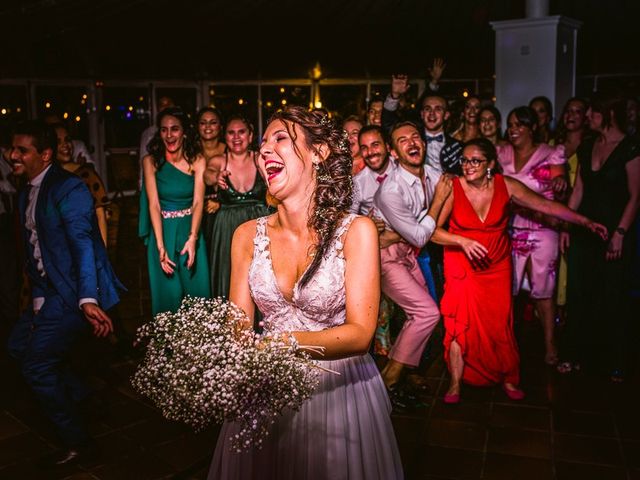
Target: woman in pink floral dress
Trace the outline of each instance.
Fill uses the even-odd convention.
[[[512,220],[511,231],[514,277],[513,294],[517,295],[523,286],[524,279],[527,278],[530,290],[530,296],[534,301],[537,312],[542,321],[545,335],[545,363],[552,365],[558,362],[554,336],[555,305],[554,301],[558,255],[558,232],[554,226],[554,221],[527,209],[518,208]],[[498,147],[498,158],[505,175],[519,180],[532,190],[548,199],[553,199],[555,191],[562,191],[566,188],[565,171],[566,160],[563,146],[552,146],[542,143],[536,143],[537,115],[531,108],[524,106],[516,108],[510,112],[507,119],[509,144]]]

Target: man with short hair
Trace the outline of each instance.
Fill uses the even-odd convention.
[[[369,101],[369,105],[367,111],[367,125],[373,125],[382,126],[383,99],[379,97],[375,97]]]
[[[451,193],[452,182],[448,175],[442,175],[438,181],[431,177],[424,166],[426,147],[417,126],[409,121],[396,124],[391,133],[392,153],[399,163],[381,185],[374,197],[374,205],[388,228],[401,236],[403,241],[391,245],[381,250],[381,265],[382,291],[405,311],[407,319],[389,354],[389,360],[382,372],[383,379],[392,396],[405,366],[414,367],[418,365],[427,342],[440,317],[437,305],[429,294],[425,280],[417,261],[416,255],[428,242],[436,228],[436,221],[447,197]]]
[[[104,337],[113,331],[112,321],[105,312],[119,301],[117,289],[124,289],[112,270],[97,224],[92,197],[82,179],[63,169],[56,162],[57,138],[53,129],[40,121],[28,121],[18,126],[13,135],[10,159],[14,175],[25,175],[29,183],[20,193],[18,203],[26,261],[26,268],[32,289],[32,307],[26,310],[14,327],[8,341],[9,353],[18,361],[25,379],[39,400],[46,414],[54,424],[65,448],[47,460],[48,466],[67,465],[81,460],[90,437],[77,411],[77,404],[88,397],[90,391],[71,371],[66,362],[66,356],[75,340],[91,326],[96,337]]]
[[[413,121],[417,121],[418,116],[423,126],[422,134],[427,146],[426,164],[433,174],[450,173],[461,175],[460,159],[462,155],[462,144],[445,132],[445,126],[450,114],[446,99],[436,93],[431,87],[417,100],[420,110],[407,113],[406,117]],[[386,99],[382,116],[384,125],[390,128],[401,119],[398,112],[399,99],[409,90],[409,80],[407,76],[396,75],[392,78],[391,93]]]

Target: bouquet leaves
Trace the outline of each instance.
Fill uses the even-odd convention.
[[[199,431],[213,423],[236,422],[240,428],[232,441],[232,446],[239,451],[260,446],[268,434],[269,427],[285,409],[298,410],[306,399],[310,397],[317,386],[320,369],[304,351],[286,343],[281,336],[258,335],[252,330],[250,321],[239,307],[224,300],[186,297],[177,312],[161,313],[138,330],[136,342],[147,342],[146,355],[132,378],[132,383],[138,392],[150,398],[166,418],[183,422]]]

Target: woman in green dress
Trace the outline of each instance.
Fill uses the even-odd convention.
[[[215,217],[212,229],[209,257],[211,268],[211,285],[213,296],[228,298],[230,277],[231,241],[236,228],[246,221],[270,214],[266,201],[267,187],[257,168],[255,152],[251,151],[250,146],[253,139],[253,128],[250,122],[240,116],[232,116],[226,124],[225,133],[226,152],[209,160],[205,174],[206,185],[217,185],[220,208]]]
[[[178,106],[162,110],[157,119],[158,130],[148,146],[149,154],[143,160],[144,181],[140,199],[139,235],[143,238],[147,247],[147,255],[153,316],[161,312],[177,310],[184,296],[210,297],[209,277],[206,250],[200,227],[203,209],[205,160],[198,152],[197,144],[193,139],[186,114]]]

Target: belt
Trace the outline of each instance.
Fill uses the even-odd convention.
[[[182,218],[192,214],[192,208],[190,207],[185,209],[179,210],[169,211],[161,210],[161,214],[163,219]]]

